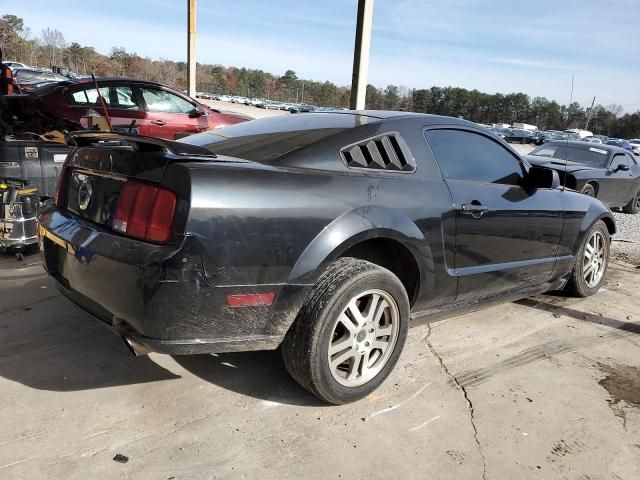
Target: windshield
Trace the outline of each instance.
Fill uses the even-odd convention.
[[[547,144],[537,148],[530,153],[530,155],[545,157],[561,160],[565,160],[600,168],[605,167],[609,152],[607,150],[595,147],[586,147],[571,145],[551,145]]]

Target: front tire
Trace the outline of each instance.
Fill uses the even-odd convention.
[[[325,402],[333,404],[343,404],[358,400],[370,394],[385,380],[397,362],[406,340],[409,321],[409,301],[403,285],[392,272],[369,262],[352,258],[342,258],[331,264],[314,286],[282,344],[282,353],[285,365],[291,376],[303,387]]]
[[[608,264],[610,249],[610,235],[607,227],[604,222],[600,220],[591,227],[585,236],[585,239],[578,252],[577,258],[570,278],[564,290],[568,295],[579,297],[586,297],[594,295],[600,288],[604,282],[605,275],[608,268]]]
[[[622,210],[624,213],[631,214],[637,214],[640,210],[640,188],[635,193],[633,197],[628,204],[623,207]]]
[[[586,184],[581,191],[581,193],[587,196],[595,198],[596,196],[596,192],[594,186],[590,184]]]

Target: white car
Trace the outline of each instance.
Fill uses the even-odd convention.
[[[28,66],[22,63],[14,61],[4,61],[3,64],[9,67],[12,71],[17,69],[24,68],[28,68]]]
[[[630,139],[629,142],[632,146],[636,155],[640,155],[640,139]]]

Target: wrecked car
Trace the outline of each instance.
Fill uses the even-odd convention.
[[[181,93],[160,84],[140,80],[101,78],[98,82],[100,94],[104,100],[114,130],[124,132],[173,140],[177,138],[207,130],[250,120],[251,117],[237,113],[219,111],[210,108]],[[21,99],[40,115],[53,119],[70,131],[77,130],[92,129],[86,120],[93,116],[106,116],[94,83],[91,79],[81,79],[76,81],[64,81],[48,84],[32,90]],[[22,130],[43,135],[46,131],[33,125]],[[25,123],[32,124],[31,115],[23,115]],[[21,103],[20,98],[12,100],[14,104]],[[19,109],[22,105],[15,105],[14,109]]]
[[[281,348],[287,370],[299,384],[327,403],[340,404],[360,399],[375,390],[393,370],[405,343],[409,327],[505,301],[560,288],[579,297],[594,295],[602,285],[608,264],[610,237],[616,230],[611,211],[598,200],[561,187],[554,169],[531,166],[510,147],[482,128],[461,119],[400,112],[344,111],[264,118],[189,137],[176,142],[104,133],[75,135],[76,145],[66,161],[55,200],[41,211],[39,233],[45,266],[54,284],[66,297],[109,326],[138,354],[157,352],[175,355]]]

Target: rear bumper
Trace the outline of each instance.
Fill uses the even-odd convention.
[[[57,211],[52,205],[40,217],[39,236],[45,267],[56,287],[71,301],[108,326],[117,334],[131,338],[151,351],[169,354],[191,354],[274,349],[278,347],[301,305],[305,291],[301,286],[275,285],[212,286],[206,279],[196,242],[187,236],[180,245],[159,247],[120,236],[77,218]],[[276,292],[276,302],[270,306],[242,308],[229,308],[226,304],[226,295],[240,293],[265,293]]]

